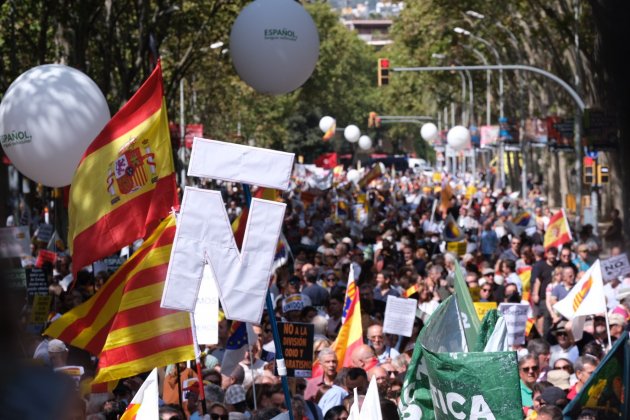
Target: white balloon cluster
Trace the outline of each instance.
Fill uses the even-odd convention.
[[[79,70],[64,65],[50,64],[32,68],[21,75],[12,83],[4,96],[0,105],[0,140],[4,151],[15,167],[28,178],[50,187],[62,187],[71,183],[74,173],[86,149],[110,119],[109,109],[105,98],[96,83]]]

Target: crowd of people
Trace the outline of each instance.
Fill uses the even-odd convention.
[[[594,227],[586,224],[559,248],[543,246],[544,234],[554,210],[547,207],[538,187],[526,198],[474,184],[472,178],[458,179],[445,174],[408,171],[384,172],[362,188],[339,174],[332,187],[322,190],[310,186],[307,178],[294,177],[291,190],[281,197],[287,205],[283,232],[293,257],[273,274],[270,289],[275,305],[275,314],[265,313],[259,325],[252,326],[259,339],[232,372],[222,372],[221,364],[229,336],[231,322],[220,315],[218,345],[202,346],[201,366],[202,384],[198,380],[196,361],[160,368],[160,419],[269,419],[287,410],[282,384],[274,369],[275,350],[270,315],[280,321],[310,323],[315,327],[313,362],[321,368],[312,378],[288,378],[294,419],[325,420],[347,420],[356,387],[361,402],[373,377],[377,381],[383,419],[395,419],[406,372],[420,330],[442,301],[454,292],[455,267],[459,264],[474,301],[529,303],[533,327],[524,346],[516,346],[524,418],[561,419],[561,410],[575,397],[610,347],[604,313],[588,318],[581,340],[574,339],[570,323],[552,308],[554,303],[562,300],[598,257],[619,255],[625,251],[618,210],[613,210],[611,228],[597,236]],[[79,396],[71,408],[77,419],[119,419],[146,376],[128,377],[107,393],[92,393],[88,381],[95,375],[97,357],[58,340],[32,333],[22,337],[24,352],[50,369],[70,365],[84,367]],[[70,273],[71,258],[62,252],[49,279],[53,319],[87,300],[106,282],[109,273],[81,271],[73,289],[65,290],[58,283]],[[351,352],[351,366],[343,366],[332,347],[341,326],[350,272],[359,292],[364,343]],[[613,279],[605,285],[611,341],[617,340],[627,328],[630,317],[630,274]],[[418,309],[411,337],[384,334],[383,325],[388,295],[416,299]],[[241,186],[218,182],[214,187],[222,191],[230,220],[238,218],[246,204]],[[463,234],[464,250],[452,252],[443,237],[444,223],[451,215]],[[511,223],[524,212],[531,215],[531,223],[526,226]],[[597,418],[595,413],[584,412],[580,418]]]

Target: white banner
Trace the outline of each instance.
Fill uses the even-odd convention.
[[[202,279],[193,316],[196,336],[198,344],[203,344],[212,345],[218,343],[218,312],[219,308],[218,303],[219,301],[218,292],[215,281],[212,275],[212,271],[208,265],[204,265]]]
[[[525,343],[525,330],[528,317],[529,304],[509,303],[501,303],[498,308],[499,313],[504,317],[507,328],[507,345],[520,345]]]

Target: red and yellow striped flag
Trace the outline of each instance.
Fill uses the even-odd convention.
[[[160,63],[136,93],[118,112],[103,129],[86,151],[76,171],[70,188],[69,205],[69,241],[75,273],[92,262],[110,255],[136,240],[149,234],[178,202],[171,144],[164,98]]]
[[[333,120],[333,122],[329,128],[324,134],[322,138],[324,142],[328,141],[335,135],[336,129],[336,121]]]
[[[124,378],[162,366],[195,358],[189,313],[160,308],[160,304],[171,250],[176,228],[174,216],[169,215],[135,253],[115,272],[98,292],[86,302],[68,312],[50,325],[45,334],[87,351],[99,357],[98,372],[93,383],[104,382]]]
[[[353,350],[363,344],[363,332],[361,315],[361,308],[359,294],[359,290],[354,280],[354,271],[351,265],[346,294],[346,296],[342,318],[343,322],[337,337],[330,347],[337,353],[338,363],[338,371],[345,367],[352,367],[352,361],[351,357]]]
[[[545,251],[551,247],[559,248],[562,245],[571,241],[572,239],[570,230],[567,218],[563,209],[562,209],[552,216],[549,222],[547,230],[544,236],[544,245]]]

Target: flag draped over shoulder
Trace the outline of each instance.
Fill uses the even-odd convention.
[[[136,93],[114,116],[90,145],[81,159],[71,184],[69,202],[69,243],[73,258],[73,265],[75,272],[92,262],[110,255],[139,238],[148,236],[177,203],[176,184],[167,115],[164,98],[160,63]]]
[[[628,419],[630,415],[630,370],[630,342],[628,336],[628,332],[624,332],[620,338],[615,342],[612,348],[606,355],[577,395],[565,408],[563,412],[565,418],[576,418],[585,407],[597,412],[597,418],[605,420],[614,419]]]
[[[361,316],[361,308],[359,296],[359,291],[354,280],[354,271],[351,264],[346,295],[342,317],[342,324],[337,337],[331,346],[334,350],[338,359],[338,370],[344,367],[352,367],[351,359],[352,351],[363,344],[363,332]]]
[[[123,414],[120,420],[153,420],[159,418],[159,400],[158,381],[157,368],[154,368],[133,398]]]
[[[193,359],[195,354],[189,313],[161,308],[160,304],[171,250],[176,228],[174,216],[170,215],[156,229],[137,251],[118,269],[92,298],[68,312],[50,325],[45,334],[87,351],[99,357],[98,370],[94,383],[111,381],[148,371],[155,367]]]
[[[550,220],[544,236],[544,245],[545,251],[551,247],[559,247],[565,243],[569,243],[572,239],[570,229],[568,224],[568,220],[563,209],[562,209],[552,216]]]

